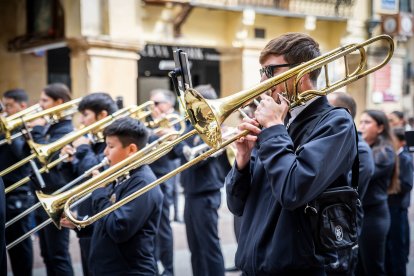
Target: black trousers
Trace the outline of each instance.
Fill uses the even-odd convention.
[[[1,176],[0,179],[0,276],[6,276],[7,274],[7,261],[6,250],[5,231],[5,223],[6,219],[5,208],[5,197],[4,186]]]
[[[362,229],[359,241],[359,260],[357,270],[357,275],[386,275],[385,268],[385,255],[387,235],[390,227],[390,215],[387,202],[383,202],[383,203],[371,206],[364,207],[364,218],[362,224]]]
[[[407,272],[406,271],[406,265],[408,261],[410,239],[409,235],[410,235],[409,227],[408,214],[407,208],[393,207],[389,207],[391,218],[391,225],[390,230],[388,234],[387,240],[386,259],[386,265],[387,275],[392,276],[405,276]]]
[[[295,276],[299,275],[314,276],[326,276],[326,274],[323,268],[317,268],[311,269],[313,268],[310,268],[306,269],[295,269],[287,270],[277,274],[261,274],[259,275],[268,276]],[[248,276],[252,275],[253,276],[255,274],[250,274],[246,272],[243,271],[241,275],[242,276]]]
[[[81,253],[81,259],[82,263],[83,275],[86,276],[92,275],[89,268],[88,262],[89,258],[91,241],[91,237],[80,237],[79,240],[80,249]]]
[[[9,250],[8,251],[12,271],[14,276],[28,276],[32,275],[33,259],[33,248],[32,241],[29,237]],[[17,221],[6,229],[6,241],[8,245],[26,233],[30,230],[30,215],[28,215]],[[22,208],[16,208],[11,205],[17,206],[7,199],[6,212],[6,220],[8,221],[18,215],[30,206],[25,206]]]
[[[218,212],[221,202],[221,195],[219,190],[213,192],[207,193],[197,196],[186,196],[185,201],[184,217],[189,248],[191,252],[191,260],[193,275],[196,276],[224,276],[225,271],[224,266],[224,260],[222,255],[218,233]]]
[[[173,262],[173,234],[170,222],[170,207],[172,204],[173,198],[172,194],[174,182],[170,179],[169,181],[160,185],[162,191],[164,195],[163,201],[162,210],[158,232],[156,238],[156,252],[157,260],[161,261],[164,268],[163,275],[174,275]]]
[[[69,252],[69,239],[70,229],[64,228],[63,227],[60,231],[54,224],[50,224],[38,232],[40,244],[41,255],[46,266],[47,274],[49,276],[63,276],[67,275],[70,276],[74,275],[72,266],[71,259]],[[36,212],[35,220],[38,225],[49,218],[43,209]]]

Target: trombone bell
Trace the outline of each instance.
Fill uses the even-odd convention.
[[[40,191],[36,191],[36,194],[40,203],[42,204],[42,206],[55,225],[58,229],[61,229],[60,222],[61,217],[63,212],[63,207],[65,203],[67,198],[65,197],[66,193],[62,193],[57,195],[47,195]]]
[[[210,147],[217,148],[220,146],[222,140],[221,133],[221,124],[224,120],[221,120],[222,116],[216,116],[215,105],[212,104],[213,100],[206,100],[195,90],[191,88],[185,91],[184,100],[186,105],[188,116],[193,126],[201,137]]]

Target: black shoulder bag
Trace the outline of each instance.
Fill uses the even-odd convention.
[[[358,185],[359,171],[358,140],[357,131],[356,134],[356,140],[357,154],[352,167],[352,187],[348,186],[329,188],[315,199],[307,204],[304,208],[304,212],[309,219],[312,230],[313,239],[317,251],[321,252],[334,251],[341,249],[352,247],[357,243],[357,209],[361,204],[357,190]],[[332,108],[321,114],[320,118],[313,126],[308,129],[306,136],[310,133],[319,121],[334,108]]]

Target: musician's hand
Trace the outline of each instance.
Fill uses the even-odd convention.
[[[73,140],[72,145],[75,147],[73,148],[77,148],[81,145],[86,144],[91,144],[91,142],[89,138],[82,136],[80,137],[74,141]]]
[[[261,100],[254,114],[256,119],[262,126],[266,128],[270,127],[274,125],[283,124],[286,116],[289,109],[289,105],[286,100],[277,94],[275,94],[276,99],[273,98],[265,94],[261,95]]]
[[[92,177],[94,177],[100,174],[100,171],[98,170],[93,170],[92,173]]]
[[[75,150],[72,146],[68,145],[65,146],[61,149],[60,154],[62,156],[66,154],[70,155],[69,156],[67,159],[67,161],[72,161],[73,159],[73,157],[76,151]]]
[[[158,119],[163,117],[164,116],[166,115],[156,107],[155,106],[151,114],[151,115],[153,119]]]
[[[35,126],[45,126],[47,122],[44,118],[38,118],[36,119],[31,121],[27,123],[27,125],[29,128],[33,128]]]
[[[160,137],[169,133],[171,133],[175,131],[177,131],[173,128],[158,128],[160,129],[156,129],[155,133],[154,131],[155,135],[158,135],[156,136]]]
[[[60,225],[63,227],[73,229],[76,227],[75,224],[74,224],[69,220],[65,217],[62,217],[60,220]]]
[[[249,130],[251,132],[246,136],[241,138],[236,141],[235,142],[237,152],[236,156],[236,160],[237,168],[241,170],[249,163],[252,150],[256,143],[257,139],[257,135],[259,135],[261,131],[259,124],[256,120],[248,118],[244,118],[242,123],[238,126],[239,133],[245,130]]]

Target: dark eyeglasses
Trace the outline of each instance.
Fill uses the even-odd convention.
[[[272,78],[274,75],[274,71],[276,68],[289,67],[293,67],[298,65],[300,63],[296,63],[294,64],[284,64],[270,65],[263,67],[259,70],[261,78],[262,77],[264,73],[265,74],[267,78]]]

